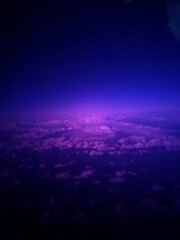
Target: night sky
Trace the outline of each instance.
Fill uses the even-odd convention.
[[[29,240],[70,239],[120,239],[129,240],[160,239],[180,240],[180,81],[180,0],[32,0],[5,0],[0,7],[2,24],[0,40],[0,211],[1,235],[8,239]]]
[[[0,106],[3,116],[15,116],[19,114],[46,113],[87,109],[124,110],[175,110],[179,109],[180,97],[180,86],[179,82],[180,74],[179,64],[180,60],[180,51],[179,32],[180,21],[178,16],[178,1],[170,1],[169,5],[165,0],[137,0],[127,1],[115,0],[83,1],[79,0],[41,1],[17,1],[6,1],[2,7],[3,27],[1,31],[1,51],[2,55],[0,90]],[[176,5],[177,7],[174,11],[171,7]]]

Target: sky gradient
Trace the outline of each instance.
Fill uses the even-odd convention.
[[[8,2],[4,9],[5,28],[1,31],[4,37],[1,44],[3,59],[1,77],[0,107],[4,116],[23,114],[69,111],[101,109],[106,110],[133,110],[137,109],[144,110],[178,110],[180,99],[179,93],[180,89],[179,79],[180,75],[179,63],[180,59],[180,44],[172,33],[172,27],[173,21],[169,21],[176,15],[171,11],[167,12],[167,5],[165,1],[107,1],[69,1],[55,1],[51,4],[47,1],[39,2],[27,1],[23,3],[19,1]]]

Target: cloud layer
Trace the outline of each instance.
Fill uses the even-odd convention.
[[[84,154],[91,156],[100,156],[107,155],[118,156],[127,153],[136,153],[140,154],[147,153],[151,150],[154,149],[162,151],[173,150],[180,150],[180,139],[178,133],[178,127],[176,132],[176,128],[172,130],[161,126],[162,119],[156,121],[161,123],[157,127],[153,127],[149,122],[141,124],[123,118],[115,117],[99,116],[91,117],[85,116],[87,117],[80,117],[76,118],[70,117],[65,117],[62,119],[57,119],[45,121],[23,121],[19,123],[13,123],[1,124],[0,130],[1,132],[0,146],[1,152],[6,152],[12,155],[17,151],[25,149],[30,149],[34,151],[40,152],[48,150],[56,149],[60,151],[68,150],[69,153],[77,155]]]

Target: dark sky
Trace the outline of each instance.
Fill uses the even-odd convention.
[[[59,111],[63,109],[89,108],[130,109],[179,109],[180,97],[180,86],[179,82],[180,74],[180,43],[174,37],[168,26],[169,21],[166,2],[162,0],[136,0],[132,1],[110,0],[89,0],[27,1],[10,1],[6,0],[2,8],[3,26],[1,30],[1,50],[2,54],[0,96],[2,114],[29,113],[39,111]]]

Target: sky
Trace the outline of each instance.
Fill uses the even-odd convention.
[[[78,110],[85,111],[93,109],[111,111],[122,110],[177,110],[180,106],[180,86],[179,82],[180,74],[179,64],[180,60],[180,34],[179,5],[178,1],[172,0],[168,2],[161,0],[134,0],[128,1],[114,0],[84,1],[80,0],[40,1],[6,1],[2,9],[3,28],[1,30],[1,56],[0,107],[3,116],[67,111]]]

